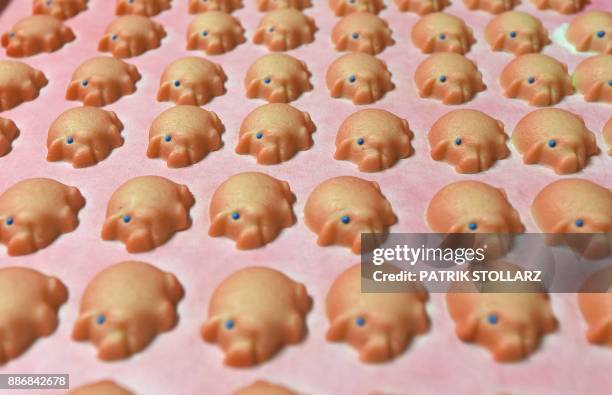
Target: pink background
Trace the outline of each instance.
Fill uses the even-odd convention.
[[[77,231],[60,237],[51,247],[28,256],[13,259],[0,250],[0,265],[24,265],[61,278],[70,289],[70,299],[60,312],[60,326],[52,336],[38,341],[26,354],[0,368],[0,373],[70,373],[72,386],[103,378],[112,378],[140,394],[226,394],[259,378],[287,384],[304,394],[365,394],[375,391],[397,394],[495,394],[503,391],[521,395],[610,393],[612,382],[612,350],[589,345],[585,339],[585,325],[577,308],[575,295],[552,295],[553,309],[561,324],[559,331],[546,337],[540,350],[522,363],[496,364],[486,350],[458,341],[442,295],[434,295],[428,307],[433,326],[429,333],[417,339],[406,353],[387,365],[366,365],[358,362],[356,352],[344,344],[329,344],[323,339],[328,325],[324,313],[324,297],[333,279],[350,265],[358,262],[358,257],[339,247],[319,248],[303,221],[303,207],[309,192],[322,181],[336,175],[353,175],[378,181],[400,219],[393,232],[428,232],[423,214],[431,197],[442,186],[461,179],[479,179],[504,188],[529,231],[537,231],[529,212],[530,202],[541,188],[559,177],[546,167],[524,165],[516,152],[481,175],[458,175],[449,165],[431,160],[425,135],[434,121],[452,108],[418,97],[412,78],[416,65],[425,58],[410,42],[410,31],[418,15],[398,12],[391,0],[380,16],[389,21],[397,43],[378,56],[387,61],[397,88],[371,107],[383,107],[408,120],[415,135],[416,154],[383,173],[360,174],[352,163],[333,160],[335,134],[341,121],[358,108],[348,101],[331,99],[324,82],[326,68],[338,55],[330,41],[330,33],[337,20],[324,0],[314,0],[315,6],[305,11],[319,26],[315,42],[289,52],[308,63],[315,89],[292,104],[311,115],[317,127],[314,147],[283,164],[269,167],[257,165],[252,157],[234,154],[240,120],[263,101],[245,99],[242,80],[249,65],[268,50],[249,41],[263,14],[256,11],[254,0],[245,0],[245,8],[234,13],[245,27],[248,42],[226,55],[208,57],[221,64],[228,76],[227,93],[204,107],[217,113],[225,124],[224,147],[193,167],[169,170],[162,161],[146,158],[148,128],[153,118],[172,104],[155,101],[158,80],[165,65],[178,58],[201,53],[185,51],[185,35],[189,21],[186,0],[174,0],[172,9],[154,18],[169,32],[160,48],[126,61],[135,64],[143,75],[136,93],[106,108],[115,111],[124,124],[125,145],[95,167],[75,171],[69,164],[45,162],[48,125],[63,111],[80,104],[64,101],[64,93],[73,71],[79,63],[97,54],[97,42],[114,16],[114,0],[90,0],[89,10],[66,22],[78,37],[58,52],[26,58],[27,63],[44,71],[50,81],[40,98],[1,115],[15,120],[22,133],[9,156],[0,159],[0,191],[24,178],[46,176],[80,188],[87,200]],[[302,344],[284,349],[275,359],[253,369],[224,368],[220,349],[201,340],[198,331],[207,313],[207,302],[217,283],[234,271],[250,265],[269,265],[306,284],[316,304],[308,319],[309,335]],[[176,330],[160,335],[147,350],[125,361],[110,363],[98,361],[92,344],[72,342],[70,335],[83,289],[91,277],[110,264],[129,259],[145,260],[177,275],[186,289],[186,298],[179,304],[180,322]],[[108,198],[119,185],[134,176],[157,174],[188,185],[198,200],[192,211],[193,227],[176,235],[169,243],[149,253],[129,255],[119,242],[104,242],[99,237]],[[298,223],[265,248],[246,252],[236,250],[230,240],[208,238],[208,202],[215,188],[231,174],[259,170],[289,182],[298,199],[295,207]],[[467,56],[477,61],[488,89],[464,107],[480,109],[503,121],[509,134],[518,120],[533,109],[520,101],[505,99],[496,79],[512,55],[491,52],[483,37],[483,28],[491,17],[488,13],[467,11],[461,0],[454,0],[448,11],[463,18],[474,30],[478,42]],[[603,150],[602,125],[612,113],[610,105],[586,104],[579,94],[565,99],[558,107],[581,114]],[[612,160],[602,152],[578,175],[611,187]],[[0,16],[2,32],[30,13],[30,0],[11,1]],[[550,32],[572,18],[552,12],[538,12],[529,0],[516,8],[538,16]],[[582,58],[553,43],[543,51],[565,62],[572,71]],[[610,8],[610,0],[593,0],[588,9]]]

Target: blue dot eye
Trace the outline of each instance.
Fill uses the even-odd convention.
[[[557,144],[556,140],[552,139],[554,140],[550,140],[548,141],[548,145],[550,148],[554,148],[558,145]]]
[[[579,226],[579,228],[584,226],[584,220],[580,219],[577,219],[575,223],[578,228]]]
[[[164,137],[164,141],[166,142],[170,142],[172,140],[172,136],[168,134],[169,135],[165,135]]]
[[[125,223],[129,223],[131,220],[131,216],[127,215],[124,215],[123,218],[123,222]]]
[[[9,32],[9,35],[8,33],[9,38],[13,38],[15,35],[15,33],[13,32]]]
[[[535,77],[529,77],[527,80],[528,83],[531,84],[535,83],[535,79],[536,81]]]
[[[499,321],[499,319],[497,315],[495,314],[491,314],[487,317],[487,321],[492,325],[496,325]]]
[[[232,219],[236,220],[240,219],[240,215],[239,212],[233,212],[232,215]]]
[[[181,83],[179,80],[175,80],[174,82],[174,86],[176,87],[180,87]]]
[[[263,137],[263,133],[260,132],[256,134],[256,138],[258,139],[262,139]]]
[[[268,30],[270,32],[274,32],[275,28],[274,30],[274,27],[269,27]]]
[[[363,327],[365,325],[366,321],[363,317],[357,317],[356,322],[357,325],[361,327]]]
[[[602,38],[606,35],[605,31],[598,31],[596,34],[598,38]]]
[[[609,81],[608,82],[608,86],[612,87],[612,80],[611,80]]]
[[[354,83],[356,80],[356,76],[354,75],[352,75],[348,77],[348,81],[351,83]]]
[[[357,1],[355,0],[348,0],[348,3],[353,4]]]
[[[5,222],[6,222],[7,226],[8,224],[9,226],[14,224],[14,220],[13,217],[8,217]]]
[[[454,142],[456,146],[457,144],[458,146],[462,144],[462,139],[458,137],[459,138],[456,138]]]
[[[69,145],[74,143],[74,138],[70,136],[66,138],[66,143],[69,144]]]
[[[101,325],[105,323],[106,319],[106,317],[102,314],[100,315],[96,318],[96,320],[97,324]]]
[[[473,231],[477,229],[478,225],[474,222],[473,222],[469,224],[469,229]]]
[[[359,145],[363,145],[364,143],[364,139],[362,138],[358,138],[357,143]]]
[[[87,87],[89,85],[89,81],[87,80],[83,80],[81,83],[81,84],[83,87]]]
[[[352,38],[354,39],[358,39],[359,38],[359,34],[355,32],[355,33],[352,34]]]
[[[225,328],[228,330],[232,330],[235,326],[235,324],[233,320],[229,319],[230,320],[227,320],[225,324]]]
[[[440,33],[438,37],[439,37],[439,39],[443,41],[444,39],[445,41],[447,37],[444,33]]]
[[[445,75],[441,75],[439,78],[439,81],[443,83],[447,81],[447,77]]]
[[[345,215],[341,219],[342,223],[346,224],[350,223],[350,217]]]
[[[118,35],[114,34],[111,36],[111,40],[114,41],[116,41],[118,39]]]
[[[271,78],[269,77],[267,77],[262,81],[266,84],[270,84],[271,80]]]
[[[208,36],[209,32],[208,34],[208,31],[204,31],[200,34],[204,37]]]
[[[517,33],[515,31],[511,31],[509,34],[509,35],[511,38],[515,38],[517,37]]]

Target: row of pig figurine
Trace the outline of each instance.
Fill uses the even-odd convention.
[[[204,341],[218,345],[225,353],[224,364],[236,367],[249,367],[268,361],[286,345],[302,343],[307,332],[306,317],[314,305],[305,285],[272,268],[255,266],[236,271],[222,281],[211,295],[206,322],[201,326],[201,335]],[[184,288],[175,276],[148,263],[129,261],[112,265],[95,275],[85,289],[81,299],[79,315],[71,333],[74,340],[91,342],[96,346],[99,358],[106,361],[124,359],[144,350],[158,334],[172,330],[178,323],[177,305],[184,296]],[[328,321],[327,340],[347,343],[359,351],[360,360],[368,363],[389,361],[405,352],[414,337],[426,333],[431,325],[426,309],[429,294],[419,283],[413,283],[401,293],[361,293],[362,281],[374,281],[362,277],[360,265],[356,265],[341,273],[330,287],[325,304]],[[477,343],[490,350],[496,361],[515,361],[523,359],[536,350],[543,336],[556,330],[557,324],[546,292],[533,290],[523,293],[479,292],[473,283],[467,288],[446,294],[448,312],[456,324],[456,335],[463,341]],[[57,311],[68,299],[68,290],[60,280],[28,268],[10,267],[0,269],[0,296],[12,302],[1,304],[0,364],[20,356],[37,338],[52,334],[58,325]],[[583,315],[589,326],[587,337],[591,343],[612,346],[610,331],[612,298],[609,288],[599,293],[581,293],[578,298]],[[606,268],[594,275],[589,281],[600,285],[603,277],[610,287],[612,270]]]
[[[600,154],[595,135],[589,130],[580,116],[565,110],[550,108],[530,112],[518,122],[512,135],[512,142],[522,156],[524,164],[539,164],[553,169],[558,175],[580,172],[589,162],[589,157]],[[489,169],[498,161],[511,156],[503,123],[478,110],[462,109],[448,112],[433,124],[428,135],[432,159],[451,164],[458,173],[477,173]],[[366,109],[355,112],[343,121],[337,133],[334,159],[352,161],[363,172],[377,172],[393,167],[398,161],[413,155],[412,140],[414,136],[407,121],[383,109]],[[309,114],[284,103],[270,103],[258,107],[247,115],[240,126],[235,153],[253,155],[259,164],[272,165],[288,161],[300,151],[309,150],[313,144],[312,136],[316,128]],[[179,105],[165,111],[154,119],[149,131],[148,158],[162,158],[170,168],[188,167],[201,161],[211,152],[221,149],[224,125],[216,114],[196,106]],[[76,168],[92,166],[108,158],[113,150],[123,145],[122,129],[123,125],[114,112],[88,106],[66,110],[49,127],[47,142],[48,161],[66,161]],[[0,157],[9,153],[13,142],[19,135],[18,127],[9,119],[0,118]],[[608,154],[612,154],[612,117],[603,128],[603,137],[609,148]]]
[[[101,234],[102,239],[123,241],[128,252],[135,253],[149,251],[167,243],[178,232],[191,227],[190,209],[196,202],[188,187],[159,176],[141,176],[129,180],[116,189],[109,199]],[[288,183],[260,172],[245,172],[231,176],[218,187],[211,197],[209,207],[210,224],[208,234],[213,237],[225,236],[235,241],[238,249],[251,249],[261,247],[275,240],[284,229],[297,223],[293,208],[296,199]],[[304,205],[304,222],[317,237],[317,244],[321,246],[337,245],[347,247],[355,254],[362,253],[362,233],[384,234],[399,221],[391,205],[382,192],[378,183],[352,176],[339,176],[322,181],[310,194]],[[14,184],[0,195],[0,241],[5,244],[9,255],[25,255],[49,246],[60,235],[75,230],[79,223],[78,215],[86,201],[77,188],[46,178],[31,178]],[[474,233],[518,234],[526,231],[519,214],[510,202],[504,190],[479,181],[466,180],[448,184],[433,195],[426,211],[425,218],[431,230],[439,234]],[[560,234],[612,232],[612,190],[586,179],[570,178],[553,182],[543,188],[534,198],[530,212],[542,232]],[[612,250],[606,238],[605,245],[582,246],[600,251],[595,256],[607,256]]]

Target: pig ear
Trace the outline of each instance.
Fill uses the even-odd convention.
[[[245,134],[239,138],[239,141],[235,149],[235,152],[239,154],[247,154],[250,152],[251,134],[252,133],[247,133]]]
[[[431,37],[426,41],[424,48],[422,49],[424,53],[429,53],[433,52],[435,44],[435,38]]]
[[[543,142],[538,142],[540,143],[535,144],[524,154],[523,159],[524,163],[527,164],[534,164],[538,163],[541,157],[542,152],[544,144]]]
[[[494,41],[492,45],[492,49],[495,51],[499,51],[502,50],[505,42],[506,36],[505,34],[499,34]]]
[[[178,190],[181,203],[182,203],[185,207],[190,208],[195,204],[195,199],[193,195],[187,186],[183,184],[182,184],[178,186]]]
[[[257,96],[259,89],[260,84],[260,80],[258,79],[253,79],[253,80],[249,82],[246,93],[248,98],[254,98]]]
[[[503,122],[499,120],[496,120],[496,122],[498,126],[501,130],[501,131],[505,131],[504,130],[505,127]]]
[[[64,139],[62,138],[58,138],[52,142],[48,149],[47,160],[50,161],[58,161],[62,159]]]
[[[109,35],[104,35],[99,42],[98,49],[98,51],[102,51],[104,52],[109,51],[109,47],[110,39]]]
[[[555,234],[558,233],[563,233],[567,232],[569,227],[567,223],[565,222],[560,222],[556,224],[550,232]]]
[[[155,158],[159,157],[161,143],[162,137],[163,136],[159,135],[151,139],[147,148],[147,157],[151,158]]]
[[[120,0],[117,4],[116,9],[115,11],[116,15],[124,15],[127,11],[127,9],[126,4],[124,0]]]
[[[602,85],[603,87],[603,82],[600,81],[595,84],[592,85],[589,90],[585,92],[584,97],[586,101],[594,101],[598,100],[601,95]]]
[[[448,141],[444,140],[441,140],[436,146],[432,148],[431,153],[431,155],[432,159],[437,160],[441,160],[445,158],[448,147]]]
[[[327,341],[341,341],[345,339],[347,333],[350,316],[347,314],[345,314],[335,318],[328,329],[326,336]]]
[[[348,38],[346,35],[342,35],[336,44],[336,50],[341,51],[342,51],[346,50],[347,46]]]
[[[217,338],[220,323],[220,319],[217,317],[209,319],[206,323],[204,323],[201,329],[201,335],[204,340],[208,342],[215,342]]]
[[[461,341],[470,341],[474,340],[477,332],[478,326],[478,318],[476,315],[472,315],[465,320],[457,323],[455,330],[457,335]]]
[[[90,327],[92,314],[88,313],[89,314],[84,314],[79,317],[75,323],[72,333],[72,338],[77,341],[84,341],[89,339],[90,335],[89,331]]]
[[[192,33],[188,38],[187,42],[186,49],[191,50],[197,49],[198,40],[199,38],[199,34],[197,33]]]
[[[326,246],[332,244],[336,238],[337,226],[338,219],[332,218],[323,226],[318,235],[317,243],[321,246]]]
[[[509,86],[506,91],[506,95],[509,97],[513,98],[517,96],[522,85],[523,81],[520,79],[515,79]]]
[[[1,43],[3,47],[7,47],[9,44],[10,39],[9,38],[9,33],[3,33],[1,37]]]
[[[47,285],[46,294],[51,300],[54,306],[60,306],[67,301],[68,297],[68,290],[64,284],[58,279],[54,277],[50,277],[47,281]]]
[[[81,83],[78,81],[72,81],[67,88],[66,97],[67,100],[76,100],[78,97],[78,93],[79,87]]]
[[[335,98],[337,98],[341,96],[344,85],[344,78],[338,78],[334,83],[330,91],[331,96]]]
[[[433,78],[429,78],[431,79],[426,80],[419,92],[420,97],[428,97],[432,95],[434,85],[436,80]]]
[[[215,237],[224,235],[225,233],[227,223],[228,213],[224,212],[220,212],[222,213],[217,214],[214,219],[213,219],[208,232],[209,236]]]
[[[165,81],[167,82],[162,83],[160,87],[158,92],[157,99],[159,101],[165,101],[169,100],[170,92],[170,87],[171,83],[169,81]]]
[[[340,160],[344,160],[348,158],[352,144],[354,143],[354,139],[352,138],[348,138],[341,142],[339,146],[338,146],[334,155],[334,159]]]
[[[603,343],[612,333],[612,322],[608,321],[600,320],[600,321],[590,326],[587,332],[587,338],[589,342],[597,344]]]
[[[264,38],[266,30],[266,28],[264,27],[259,27],[261,28],[257,29],[253,37],[253,42],[256,44],[260,44],[264,42]]]
[[[101,236],[103,240],[114,240],[116,237],[117,230],[118,218],[117,216],[112,216],[108,218],[107,218],[104,224],[102,229]]]

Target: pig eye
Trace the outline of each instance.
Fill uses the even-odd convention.
[[[357,1],[355,0],[348,0],[349,5],[350,4],[353,4]]]
[[[346,224],[350,223],[351,220],[349,216],[346,215],[341,218],[342,223]]]
[[[202,0],[202,2],[206,3],[208,0]]]
[[[535,77],[529,76],[531,77],[528,77],[527,81],[530,85],[531,84],[535,83],[535,79],[536,81]]]
[[[576,226],[580,228],[584,226],[584,220],[582,219],[577,219],[575,223]]]
[[[354,83],[356,80],[356,76],[354,75],[352,75],[348,77],[348,81],[351,83]]]
[[[14,220],[13,217],[8,217],[5,222],[6,224],[10,226],[14,224]]]
[[[271,78],[269,77],[267,77],[262,81],[266,84],[270,84],[271,80]]]
[[[468,226],[470,230],[475,231],[478,227],[477,223],[473,222],[471,222]]]
[[[352,38],[356,40],[357,39],[359,38],[359,34],[356,32],[352,34]]]
[[[131,216],[127,215],[124,215],[123,218],[123,222],[125,223],[129,223],[131,220]]]
[[[515,31],[511,31],[509,34],[509,37],[514,38],[518,37],[517,36],[517,33]]]
[[[256,138],[258,139],[262,139],[263,137],[263,133],[259,132],[256,134]]]
[[[495,314],[490,314],[487,318],[488,323],[492,325],[496,325],[499,321],[499,317]]]
[[[13,33],[15,32],[9,32],[8,36],[10,37],[8,38],[13,38],[15,34]]]
[[[605,31],[601,30],[599,31],[597,31],[596,34],[598,38],[602,38],[606,35]]]
[[[447,77],[445,75],[441,75],[439,78],[439,81],[443,83],[447,81]]]
[[[118,39],[118,35],[114,34],[111,36],[111,40],[114,41],[116,41]]]
[[[363,317],[357,317],[356,320],[356,325],[362,327],[365,325],[366,321]]]
[[[134,2],[134,0],[128,0],[129,5],[130,4],[133,4]]]
[[[96,319],[97,324],[101,325],[105,323],[106,319],[104,315],[102,314],[100,314]]]
[[[363,145],[364,143],[364,139],[362,138],[358,138],[357,143],[359,145]]]
[[[70,136],[66,138],[66,143],[70,145],[74,143],[74,138]]]
[[[47,6],[51,6],[52,5],[52,1],[51,0],[47,0],[46,3]]]
[[[164,141],[166,142],[170,142],[172,140],[172,136],[168,134],[164,136]]]
[[[82,80],[81,84],[83,87],[87,87],[89,85],[89,81],[87,80]]]
[[[179,80],[175,80],[174,82],[174,86],[176,87],[180,87],[181,83]]]
[[[447,36],[443,33],[440,33],[438,37],[439,39],[443,41],[446,40]]]
[[[274,27],[269,27],[268,30],[268,32],[272,33],[272,31],[273,33],[275,29],[274,28]]]
[[[200,34],[204,37],[208,36],[209,32],[208,34],[208,31],[204,31]]]
[[[548,146],[551,148],[555,148],[557,144],[556,140],[552,139],[548,141]]]
[[[236,220],[240,219],[240,213],[238,212],[233,212],[232,215],[232,219]]]
[[[462,144],[462,139],[458,137],[458,138],[455,139],[454,144],[458,146]]]
[[[612,87],[612,80],[611,80],[609,81],[608,82],[608,86]]]
[[[227,320],[225,324],[225,328],[228,330],[232,330],[234,328],[235,324],[233,320],[229,319],[230,320]]]

